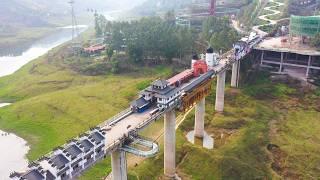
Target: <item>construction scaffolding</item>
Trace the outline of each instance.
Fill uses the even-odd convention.
[[[320,16],[296,16],[292,15],[290,19],[290,35],[298,36],[302,36],[313,37],[320,32]]]

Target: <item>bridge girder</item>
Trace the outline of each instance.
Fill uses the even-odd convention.
[[[179,109],[179,111],[184,112],[188,111],[190,109],[194,106],[204,98],[209,95],[212,89],[212,79],[210,79],[204,82],[199,86],[195,89],[191,91],[193,92],[187,93],[183,98],[182,96],[182,101],[181,105]]]

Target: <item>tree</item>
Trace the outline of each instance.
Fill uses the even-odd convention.
[[[114,53],[114,49],[113,51],[112,47],[110,47],[106,50],[106,54],[108,58],[108,60],[111,60],[111,56],[112,57]]]
[[[315,35],[316,36],[312,38],[310,44],[311,42],[311,45],[315,47],[320,48],[320,33],[318,33]]]
[[[95,19],[95,27],[96,37],[98,37],[102,35],[102,30],[100,21],[100,17],[98,13],[96,11],[94,15]]]
[[[176,21],[175,17],[176,19],[175,15],[175,11],[173,10],[171,10],[167,12],[166,13],[164,17],[165,21],[169,23],[170,24],[175,24],[175,19]]]
[[[194,43],[193,36],[191,30],[187,28],[180,28],[176,31],[177,43],[177,47],[178,51],[177,54],[181,60],[186,54],[191,54],[192,48],[193,50]]]
[[[111,47],[112,48],[116,50],[121,50],[122,45],[124,45],[124,42],[123,41],[124,37],[122,33],[120,25],[118,25],[114,27],[112,32]]]
[[[137,21],[123,22],[109,22],[104,20],[104,18],[100,18],[96,15],[97,19],[96,24],[97,22],[96,34],[102,29],[104,35],[108,35],[105,43],[110,43],[109,47],[115,50],[120,50],[125,49],[129,56],[130,60],[137,63],[142,62],[150,61],[153,63],[164,59],[168,61],[175,57],[182,57],[182,55],[191,51],[193,45],[192,34],[190,30],[178,27],[174,24],[157,17],[153,17],[143,18]],[[174,11],[167,13],[168,20],[174,20]],[[108,56],[110,60],[112,56]]]
[[[111,60],[111,72],[114,73],[118,73],[120,68],[120,63],[117,56],[113,56]]]
[[[203,39],[209,40],[212,36],[215,32],[216,33],[227,30],[231,29],[229,19],[225,17],[220,18],[216,17],[208,17],[203,23],[202,27],[202,31],[201,36]]]
[[[143,58],[143,51],[141,47],[140,48],[138,44],[129,44],[128,49],[129,58],[134,62],[141,62]]]

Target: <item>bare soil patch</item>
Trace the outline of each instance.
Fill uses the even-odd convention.
[[[281,150],[279,146],[274,144],[268,144],[267,147],[268,150],[271,154],[272,164],[271,162],[271,167],[277,174],[285,179],[300,179],[298,174],[297,174],[286,165],[286,160],[288,155],[282,150]]]

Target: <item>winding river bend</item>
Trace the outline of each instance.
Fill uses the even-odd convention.
[[[0,56],[0,77],[12,74],[13,73],[29,62],[43,55],[53,48],[58,46],[70,40],[71,40],[72,36],[71,30],[71,26],[65,26],[67,27],[58,28],[57,32],[47,36],[35,42],[26,50],[21,49],[17,48],[14,53],[15,54],[20,54],[18,55],[13,55],[7,54],[3,56]],[[87,27],[88,26],[80,26],[79,28],[82,33]],[[6,52],[1,52],[1,50],[0,49],[0,54],[4,54]]]

